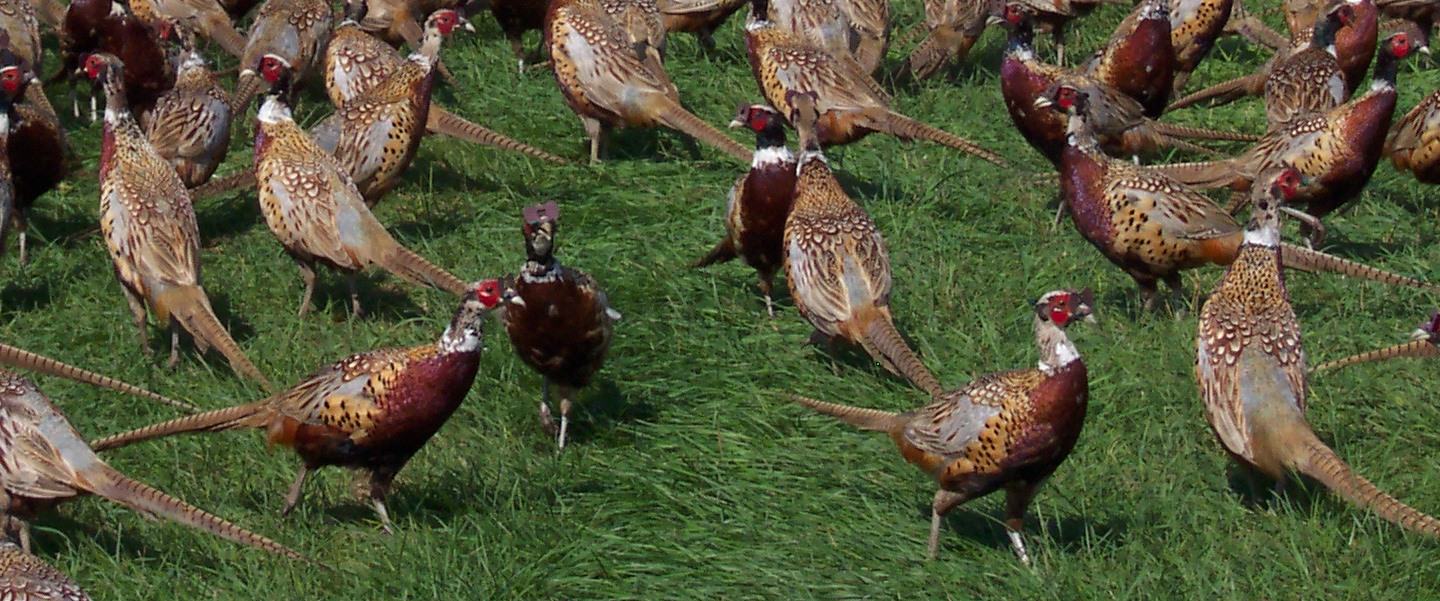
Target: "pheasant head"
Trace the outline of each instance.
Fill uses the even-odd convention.
[[[526,246],[527,259],[531,262],[544,266],[552,262],[556,230],[559,211],[557,203],[553,200],[545,203],[531,206],[524,209],[523,214],[524,219],[523,230]]]
[[[746,105],[742,103],[737,110],[736,116],[729,124],[730,128],[747,128],[756,133],[757,139],[757,149],[784,147],[785,143],[784,121],[778,111],[767,105],[753,104]]]
[[[345,3],[343,24],[347,23],[358,24],[363,21],[368,11],[368,5],[366,0],[347,0]]]
[[[10,64],[0,68],[0,97],[8,101],[12,101],[23,96],[26,86],[35,79],[33,74],[17,64]]]
[[[1064,289],[1048,292],[1035,302],[1033,308],[1035,313],[1034,326],[1037,344],[1041,354],[1039,368],[1046,373],[1051,373],[1079,359],[1079,353],[1064,331],[1069,325],[1078,321],[1094,322],[1093,310],[1094,300],[1092,291],[1088,288],[1080,291]]]
[[[270,88],[256,117],[265,123],[272,123],[278,120],[291,119],[290,106],[295,89],[292,83],[292,67],[286,59],[274,54],[266,54],[261,59],[259,65],[259,74]]]
[[[1305,179],[1297,169],[1288,165],[1283,165],[1262,175],[1259,181],[1264,183],[1254,192],[1252,200],[1253,208],[1250,220],[1245,229],[1244,238],[1245,244],[1274,248],[1280,245],[1280,216],[1283,204],[1296,196],[1305,184]]]
[[[1422,323],[1411,335],[1412,340],[1425,340],[1434,344],[1440,345],[1440,337],[1437,337],[1437,333],[1440,333],[1440,311],[1435,311],[1428,320]]]
[[[103,53],[95,53],[85,57],[82,68],[87,78],[103,90],[106,100],[105,122],[110,123],[124,117],[129,117],[129,112],[123,80],[124,68],[123,63],[114,55]]]
[[[442,40],[452,34],[456,28],[462,26],[468,31],[475,31],[474,27],[456,11],[451,9],[441,9],[432,13],[426,20],[424,26],[424,34],[419,47],[414,53],[410,55],[409,60],[419,63],[427,72],[437,59]]]
[[[483,344],[483,327],[486,316],[500,303],[502,292],[498,279],[488,279],[476,283],[469,287],[462,299],[459,307],[438,342],[439,351],[443,353],[468,352],[478,352]]]

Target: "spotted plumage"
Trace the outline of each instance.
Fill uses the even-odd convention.
[[[157,101],[155,108],[142,118],[142,128],[154,149],[174,167],[187,188],[194,188],[208,181],[228,151],[231,135],[232,110],[229,95],[206,65],[204,60],[194,49],[194,41],[181,25],[183,52],[176,76],[176,85]]]
[[[710,50],[714,49],[713,33],[732,15],[747,5],[747,0],[657,0],[657,5],[668,32],[691,32],[697,35],[702,46]]]
[[[241,71],[232,105],[239,111],[244,111],[264,83],[259,73],[260,63],[265,55],[274,55],[283,58],[294,72],[292,76],[297,83],[305,80],[325,55],[334,19],[330,3],[324,0],[266,0],[261,6],[251,27],[240,63]]]
[[[1338,31],[1355,19],[1354,10],[1350,4],[1341,3],[1317,23],[1309,44],[1277,62],[1266,77],[1264,93],[1267,120],[1273,128],[1297,117],[1326,112],[1343,103],[1347,97],[1345,78],[1336,54],[1335,38]]]
[[[6,45],[20,60],[20,66],[31,69],[37,68],[42,62],[44,48],[41,42],[39,27],[35,9],[29,0],[0,0],[0,30],[6,37]]]
[[[1386,151],[1396,169],[1410,172],[1417,180],[1427,183],[1440,183],[1440,89],[1428,95],[1397,122],[1389,134],[1386,144]]]
[[[1173,86],[1176,58],[1172,40],[1169,0],[1146,0],[1139,3],[1117,28],[1111,37],[1084,69],[1086,75],[1116,89],[1137,101],[1143,108],[1145,117],[1157,118],[1164,112]]]
[[[1085,364],[1064,331],[1068,325],[1091,316],[1093,300],[1088,292],[1062,291],[1048,293],[1035,304],[1034,330],[1041,357],[1037,368],[999,372],[981,376],[965,386],[939,395],[930,404],[909,412],[893,413],[795,397],[796,402],[862,429],[887,432],[907,461],[934,477],[939,487],[933,503],[929,550],[931,559],[937,555],[942,519],[952,508],[1000,489],[1007,491],[1006,522],[1013,549],[1024,563],[1029,562],[1020,534],[1025,512],[1036,491],[1070,453],[1078,439],[1088,406],[1088,375]]]
[[[302,316],[309,310],[316,277],[314,264],[323,264],[345,273],[350,287],[352,312],[360,313],[359,297],[354,285],[355,272],[376,265],[414,284],[432,287],[460,295],[466,291],[464,282],[399,244],[372,214],[346,168],[311,139],[294,121],[285,98],[291,88],[288,69],[278,57],[268,56],[262,62],[262,72],[275,89],[267,96],[257,116],[254,164],[261,211],[272,233],[300,268],[305,287],[299,311]]]
[[[90,597],[72,580],[66,575],[37,557],[26,552],[13,542],[0,540],[0,599],[7,601],[90,601]]]
[[[323,368],[282,393],[249,404],[188,416],[95,441],[94,448],[102,450],[175,434],[236,429],[261,429],[269,443],[293,448],[303,463],[286,499],[284,512],[288,514],[299,502],[308,472],[330,465],[358,470],[357,490],[370,501],[386,531],[394,531],[384,502],[395,476],[448,420],[469,392],[477,372],[483,345],[483,325],[502,294],[497,280],[487,280],[467,287],[458,309],[437,342],[408,348],[385,348],[354,355]]]
[[[924,0],[923,5],[925,17],[922,25],[926,31],[926,36],[911,52],[906,62],[911,74],[920,79],[932,77],[948,64],[964,60],[987,26],[987,22],[999,0]]]
[[[1173,91],[1178,92],[1183,89],[1191,74],[1208,54],[1223,31],[1231,13],[1233,0],[1170,0],[1171,43],[1175,56]]]

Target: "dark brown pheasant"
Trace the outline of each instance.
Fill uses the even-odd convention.
[[[999,76],[1001,91],[1008,112],[1016,128],[1027,142],[1053,164],[1058,166],[1066,141],[1066,118],[1063,112],[1037,107],[1037,103],[1057,82],[1067,72],[1059,67],[1047,64],[1037,58],[1033,44],[1033,26],[1029,11],[1017,4],[1006,4],[1003,9],[1002,25],[1008,30],[1007,46],[1002,59]]]
[[[1389,134],[1386,144],[1385,152],[1397,170],[1410,172],[1419,181],[1432,184],[1440,183],[1440,90],[1436,90],[1426,97],[1397,122]]]
[[[271,87],[257,115],[254,160],[261,210],[269,228],[300,268],[305,287],[299,310],[301,316],[309,310],[316,277],[314,266],[321,263],[345,273],[350,290],[352,315],[362,313],[354,276],[359,270],[376,265],[416,285],[429,286],[461,296],[468,290],[464,282],[398,243],[370,211],[346,169],[312,140],[294,121],[285,97],[294,90],[289,67],[280,56],[268,55],[261,60],[261,72]]]
[[[57,116],[32,68],[24,66],[23,60],[0,48],[0,96],[9,102],[10,131],[7,138],[9,146],[23,151],[11,153],[9,163],[14,195],[9,218],[18,234],[21,265],[28,262],[27,234],[30,211],[38,198],[56,188],[68,173],[69,161],[68,141]]]
[[[713,34],[732,15],[747,5],[747,0],[659,0],[657,4],[668,32],[688,32],[696,35],[702,47],[708,51],[715,50]]]
[[[1298,118],[1266,134],[1259,143],[1238,158],[1204,163],[1182,163],[1148,168],[1168,175],[1185,184],[1202,188],[1230,187],[1245,192],[1258,174],[1285,164],[1292,165],[1313,181],[1301,189],[1293,203],[1306,205],[1306,213],[1318,219],[1358,196],[1370,178],[1383,153],[1396,102],[1395,80],[1399,61],[1411,52],[1408,36],[1402,33],[1388,38],[1376,64],[1373,82],[1369,91],[1324,114]]]
[[[194,41],[184,24],[172,27],[180,37],[182,49],[181,60],[175,75],[176,86],[159,99],[154,109],[142,117],[141,124],[147,138],[158,154],[172,165],[187,188],[194,188],[207,182],[225,157],[230,143],[233,113],[229,96],[194,47]]]
[[[1064,329],[1079,320],[1092,321],[1093,299],[1089,291],[1055,290],[1043,296],[1034,305],[1034,331],[1040,354],[1039,367],[983,375],[965,386],[942,394],[929,405],[903,414],[848,406],[793,396],[798,403],[862,429],[888,433],[906,460],[934,477],[939,485],[933,502],[928,551],[930,559],[937,557],[943,517],[955,507],[1003,488],[1006,494],[1005,523],[1012,547],[1022,564],[1031,564],[1022,537],[1025,512],[1040,486],[1067,458],[1079,438],[1088,406],[1088,373],[1084,362]]]
[[[1141,104],[1110,85],[1076,74],[1064,74],[1035,103],[1035,108],[1044,108],[1058,102],[1065,106],[1073,105],[1079,96],[1086,97],[1087,125],[1108,153],[1119,156],[1131,156],[1174,148],[1198,153],[1214,155],[1214,151],[1187,141],[1191,139],[1249,142],[1257,141],[1259,136],[1161,122],[1145,117]]]
[[[10,540],[0,540],[0,598],[16,601],[91,601],[90,597],[72,580],[66,575],[37,557],[28,553]]]
[[[517,62],[519,73],[524,74],[527,60],[542,60],[546,43],[543,36],[533,55],[527,56],[523,44],[523,33],[534,30],[543,31],[549,2],[545,0],[490,0],[489,7],[511,48]]]
[[[1440,356],[1440,323],[1440,312],[1436,312],[1417,329],[1411,333],[1410,341],[1370,351],[1359,353],[1321,364],[1311,369],[1311,373],[1331,370],[1362,363],[1386,360],[1403,357],[1429,357]]]
[[[774,109],[764,105],[741,106],[730,127],[747,127],[756,133],[756,148],[749,171],[736,180],[727,197],[725,222],[726,236],[695,266],[703,267],[740,257],[757,272],[759,288],[764,296],[768,315],[774,316],[772,293],[774,275],[784,267],[785,251],[783,247],[784,228],[794,199],[797,165],[794,155],[785,145],[784,120]]]
[[[244,429],[264,429],[268,443],[292,448],[303,460],[296,479],[286,497],[283,513],[288,514],[299,502],[309,472],[329,465],[357,470],[356,493],[369,500],[386,532],[394,532],[384,500],[396,475],[448,420],[469,392],[478,369],[483,343],[483,323],[501,298],[499,281],[488,280],[468,286],[458,309],[437,341],[409,348],[384,348],[350,356],[321,370],[282,393],[248,404],[189,416],[102,439],[92,446],[100,451],[176,434]]]
[[[653,127],[661,125],[681,131],[742,161],[748,161],[750,154],[745,148],[683,108],[679,101],[678,92],[654,53],[635,53],[623,27],[608,15],[598,0],[552,0],[547,15],[544,35],[553,61],[556,80],[569,106],[580,117],[590,141],[591,163],[600,161],[602,140],[609,129],[616,126],[635,127]]]
[[[0,494],[0,512],[10,519],[6,529],[17,529],[22,548],[29,550],[28,522],[41,513],[65,501],[89,494],[97,495],[151,518],[165,518],[228,540],[294,559],[306,560],[303,556],[288,548],[123,475],[100,459],[52,402],[31,381],[0,369]]]
[[[857,69],[852,62],[837,60],[827,51],[806,41],[766,20],[768,0],[752,0],[750,19],[745,28],[749,61],[761,93],[772,106],[787,116],[794,113],[788,98],[795,95],[815,95],[819,114],[817,141],[826,146],[845,144],[858,140],[874,132],[888,133],[904,140],[923,139],[957,149],[1002,166],[1008,164],[1000,156],[958,136],[920,122],[888,108],[888,98],[871,77]]]
[[[1440,521],[1405,505],[1358,475],[1315,435],[1305,417],[1308,388],[1305,353],[1299,328],[1280,269],[1290,254],[1280,247],[1279,207],[1285,197],[1296,193],[1294,182],[1284,177],[1273,179],[1268,171],[1252,195],[1254,210],[1240,253],[1202,308],[1197,337],[1196,375],[1207,418],[1222,445],[1247,473],[1283,482],[1295,473],[1313,478],[1342,498],[1408,530],[1440,537]]]
[[[785,105],[792,107],[790,119],[797,126],[800,148],[793,206],[784,228],[785,271],[791,296],[799,313],[815,328],[814,340],[832,344],[839,339],[859,346],[890,372],[902,376],[933,397],[942,391],[941,385],[896,331],[890,309],[891,271],[885,244],[873,221],[841,188],[821,151],[816,129],[818,110],[813,95],[791,94]]]
[[[1086,66],[1084,70],[1086,75],[1112,87],[1134,99],[1142,106],[1146,117],[1157,118],[1164,112],[1173,86],[1176,56],[1171,37],[1171,20],[1168,0],[1144,0],[1122,21],[1106,44]]]
[[[554,256],[556,230],[559,211],[554,201],[524,209],[524,232],[527,260],[518,275],[507,279],[500,316],[515,351],[523,361],[543,377],[542,398],[539,411],[543,426],[557,436],[558,449],[563,450],[566,444],[570,411],[578,391],[587,385],[602,366],[613,338],[613,325],[622,315],[610,306],[606,295],[595,280],[584,272],[560,264]],[[550,403],[552,386],[556,388],[560,401],[558,435],[554,431]]]
[[[1129,162],[1111,158],[1100,151],[1088,123],[1089,113],[1083,96],[1056,98],[1057,107],[1070,109],[1069,140],[1059,165],[1062,197],[1079,232],[1109,260],[1136,280],[1147,309],[1153,308],[1158,284],[1162,279],[1177,297],[1182,297],[1180,271],[1209,264],[1227,265],[1234,261],[1243,241],[1243,230],[1230,215],[1201,194],[1165,176],[1150,172]],[[1394,285],[1406,285],[1440,291],[1439,287],[1303,248],[1285,245],[1289,267],[1310,270],[1324,270]],[[1284,167],[1282,174],[1299,184],[1301,176],[1294,168]]]
[[[1124,0],[1014,0],[1029,10],[1034,17],[1040,31],[1050,33],[1054,42],[1056,53],[1056,63],[1062,66],[1066,65],[1065,56],[1065,27],[1071,21],[1087,14],[1102,4],[1122,4]]]
[[[148,307],[160,324],[171,330],[171,367],[178,363],[180,330],[188,331],[201,352],[213,347],[220,351],[238,373],[255,380],[268,390],[272,385],[239,348],[215,315],[201,282],[198,227],[189,195],[175,170],[158,154],[145,137],[126,103],[122,63],[112,55],[96,54],[86,59],[86,74],[105,90],[106,105],[99,171],[101,229],[119,281],[137,327],[141,349],[149,353],[146,319]]]

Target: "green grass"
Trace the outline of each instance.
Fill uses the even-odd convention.
[[[586,391],[572,446],[559,458],[535,419],[540,384],[493,326],[479,376],[464,407],[400,476],[389,505],[399,534],[384,536],[339,469],[321,472],[295,515],[277,516],[297,460],[287,451],[268,452],[256,432],[186,437],[126,448],[107,457],[121,470],[338,567],[328,574],[88,499],[68,504],[38,522],[36,550],[102,599],[752,598],[1154,598],[1432,598],[1440,573],[1436,546],[1317,491],[1256,508],[1245,506],[1229,482],[1230,463],[1205,424],[1191,370],[1198,301],[1222,273],[1218,268],[1189,272],[1187,315],[1142,313],[1131,282],[1066,225],[1050,230],[1054,184],[1036,184],[1049,166],[1015,133],[1003,111],[996,74],[1003,38],[989,31],[954,79],[900,86],[897,109],[981,142],[1016,163],[1007,171],[938,147],[876,136],[830,154],[843,182],[885,233],[895,275],[894,310],[899,325],[944,383],[955,387],[982,373],[1034,364],[1027,303],[1051,288],[1091,286],[1097,291],[1100,324],[1073,332],[1093,376],[1088,424],[1073,455],[1037,497],[1026,529],[1036,568],[1020,567],[1006,546],[998,496],[975,501],[948,519],[939,562],[922,561],[933,483],[899,458],[886,437],[857,432],[783,401],[783,392],[900,411],[923,402],[919,393],[862,360],[845,363],[836,375],[828,359],[803,343],[810,329],[783,294],[777,319],[767,320],[750,271],[737,263],[697,272],[686,267],[719,237],[725,192],[741,167],[706,148],[697,161],[674,133],[620,133],[612,160],[596,168],[551,166],[442,139],[427,139],[404,184],[377,211],[403,242],[463,277],[478,279],[515,270],[524,258],[518,218],[523,205],[554,198],[563,206],[560,256],[597,277],[624,318],[599,382]],[[96,182],[83,174],[37,205],[31,265],[0,261],[0,339],[212,408],[258,397],[218,356],[186,356],[176,371],[165,370],[160,330],[151,329],[157,358],[142,357],[95,225]],[[362,290],[371,315],[349,323],[342,280],[324,272],[317,313],[297,319],[300,279],[245,195],[199,205],[206,287],[243,348],[276,383],[289,383],[350,352],[435,340],[453,308],[453,299],[375,275]],[[1358,471],[1419,508],[1440,512],[1440,478],[1432,451],[1440,442],[1434,362],[1409,360],[1317,377],[1310,400],[1314,426]],[[462,86],[440,90],[436,100],[486,125],[570,157],[584,157],[583,132],[546,72],[519,76],[491,18],[480,16],[480,35],[461,39],[445,52]],[[1353,208],[1329,220],[1332,252],[1439,281],[1434,192],[1386,166]],[[1298,274],[1289,281],[1312,358],[1323,359],[1402,339],[1431,309],[1434,299],[1419,292]],[[706,59],[690,36],[674,36],[668,66],[688,105],[712,124],[728,121],[737,102],[757,100],[735,18],[719,36],[720,53]],[[93,437],[172,417],[170,409],[47,378],[41,384],[82,432]],[[1258,101],[1183,113],[1180,121],[1256,131],[1264,121]],[[1234,41],[1224,43],[1191,81],[1203,84],[1246,71],[1264,59]],[[1114,6],[1089,17],[1073,36],[1073,57],[1097,46],[1124,12]],[[1402,112],[1440,82],[1428,66],[1411,61],[1401,72]],[[70,123],[84,172],[94,174],[99,126]],[[250,161],[243,134],[222,173]],[[918,19],[919,7],[909,2],[896,8],[904,27]],[[312,119],[323,101],[312,95],[304,112]]]

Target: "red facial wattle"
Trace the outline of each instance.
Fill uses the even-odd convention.
[[[1057,306],[1050,309],[1050,320],[1058,326],[1063,327],[1067,324],[1070,318],[1070,313],[1062,307]]]

